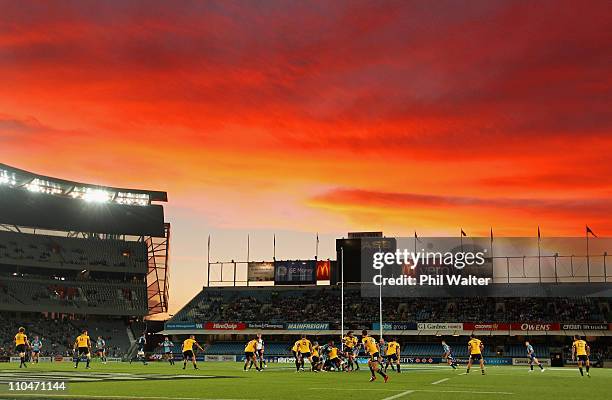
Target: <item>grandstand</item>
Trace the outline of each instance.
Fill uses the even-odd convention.
[[[164,221],[163,206],[154,203],[167,201],[167,193],[161,192],[99,186],[44,176],[0,164],[0,315],[3,321],[0,344],[0,355],[9,356],[13,350],[11,343],[16,327],[24,325],[31,336],[39,335],[45,343],[43,354],[50,356],[64,355],[71,348],[76,333],[85,326],[93,337],[102,336],[107,340],[110,355],[123,356],[130,348],[135,336],[142,334],[141,322],[145,317],[167,312],[168,296],[168,253],[170,225]]]
[[[542,323],[551,322],[551,315],[555,321],[596,322],[612,320],[609,298],[549,298],[545,299],[531,298],[426,298],[417,301],[407,298],[385,298],[383,304],[383,313],[385,322],[426,322],[435,321],[452,322],[457,320],[476,323],[489,321],[504,322],[526,321]],[[336,287],[321,287],[314,286],[294,288],[207,288],[200,293],[171,319],[168,323],[179,322],[223,321],[264,323],[304,322],[304,315],[308,315],[311,321],[323,321],[339,328],[340,322],[340,289]],[[345,290],[345,325],[366,327],[372,323],[372,316],[378,313],[378,299],[361,297],[360,287],[348,284]]]
[[[467,337],[475,333],[486,342],[485,355],[490,363],[513,363],[515,358],[525,358],[524,340],[529,339],[540,357],[557,363],[570,362],[569,338],[575,335],[587,336],[594,353],[601,359],[611,355],[612,305],[608,293],[609,287],[606,263],[608,242],[598,241],[598,252],[580,256],[572,252],[570,257],[576,262],[569,268],[539,268],[548,261],[519,256],[515,247],[511,257],[505,257],[498,248],[495,264],[502,267],[490,269],[500,290],[482,294],[406,296],[368,296],[360,267],[364,248],[396,248],[396,239],[382,237],[382,233],[369,232],[362,234],[349,234],[349,239],[337,239],[338,258],[344,262],[327,262],[331,268],[321,281],[305,283],[310,279],[308,265],[313,266],[319,278],[319,262],[314,260],[243,263],[250,270],[242,276],[251,276],[250,268],[256,269],[252,281],[240,282],[209,280],[209,284],[167,322],[163,333],[178,339],[188,334],[200,335],[200,341],[207,343],[203,355],[241,358],[245,341],[257,333],[263,333],[266,338],[266,354],[271,357],[292,357],[291,348],[298,335],[306,334],[321,343],[333,339],[337,341],[349,329],[357,332],[365,328],[377,335],[382,331],[385,338],[396,337],[401,344],[403,362],[440,362],[442,337],[453,347],[458,357],[467,357]],[[546,257],[556,259],[564,256],[557,253],[549,254],[557,244],[563,249],[581,249],[583,243],[581,237],[546,241]],[[295,278],[278,282],[276,270],[296,267]],[[346,264],[344,276],[354,283],[341,283],[338,267]],[[222,269],[215,275],[234,277],[236,273],[223,274],[222,268],[226,263],[212,263]],[[520,239],[521,246],[531,252],[532,241]],[[523,259],[518,271],[516,259]],[[269,281],[262,284],[262,275]],[[508,239],[499,243],[514,243]],[[485,237],[485,244],[493,243]],[[525,296],[533,292],[537,297]]]

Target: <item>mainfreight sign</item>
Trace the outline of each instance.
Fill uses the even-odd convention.
[[[287,330],[297,330],[302,331],[311,330],[315,331],[320,330],[329,330],[329,323],[288,323],[287,326]]]

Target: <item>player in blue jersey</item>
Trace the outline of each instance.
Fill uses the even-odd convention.
[[[174,356],[173,352],[174,344],[166,335],[163,342],[159,345],[162,347],[164,355],[163,357],[171,364],[169,365],[174,365]]]
[[[37,336],[36,335],[34,339],[31,343],[31,347],[32,353],[31,351],[32,360],[30,360],[34,363],[38,363],[39,361],[39,355],[43,345],[41,339]]]
[[[529,362],[530,368],[529,372],[533,372],[533,367],[534,363],[538,365],[542,373],[545,370],[542,364],[537,358],[533,347],[529,342],[530,341],[525,341],[525,343],[528,359],[529,357]]]
[[[96,348],[95,353],[100,359],[103,363],[105,365],[107,361],[106,356],[106,343],[104,339],[100,336],[99,335],[96,341]]]
[[[457,368],[457,363],[452,353],[452,349],[444,340],[441,342],[443,349],[444,353],[443,353],[442,357],[447,360],[448,365],[455,369]]]
[[[146,360],[145,352],[146,338],[144,333],[140,336],[137,341],[138,351],[137,349],[136,360],[142,361],[143,365],[148,365],[147,361]],[[134,359],[130,359],[130,364],[131,364]]]

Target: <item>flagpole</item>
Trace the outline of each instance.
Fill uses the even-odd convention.
[[[590,282],[590,266],[589,247],[589,229],[587,225],[585,229],[586,243],[586,248],[587,268],[587,281]]]
[[[276,237],[274,233],[273,240],[273,260],[276,261]]]
[[[493,243],[493,235],[492,226],[490,229],[490,247],[491,263],[492,271],[494,271],[494,262]]]
[[[316,247],[315,256],[315,260],[318,260],[319,244],[319,236],[317,231],[316,238]]]
[[[538,266],[539,276],[539,280],[540,284],[542,282],[541,269],[541,246],[540,242],[541,240],[540,229],[538,225]]]
[[[207,286],[210,287],[210,253],[211,241],[211,237],[209,233],[208,237],[207,246]]]
[[[342,344],[342,340],[344,336],[344,256],[343,247],[341,247],[341,336],[340,341]]]
[[[246,285],[249,286],[249,277],[248,279],[249,274],[249,270],[250,254],[250,234],[247,234],[247,280]]]
[[[382,281],[383,280],[381,279],[381,283],[379,286],[379,326],[380,336],[379,340],[383,338],[383,314],[382,293]],[[381,249],[379,245],[379,254],[381,251]],[[381,272],[381,277],[382,278],[382,273],[382,269]]]
[[[462,242],[463,235],[463,231],[461,228],[460,235],[460,247],[462,253],[463,251],[463,240]]]

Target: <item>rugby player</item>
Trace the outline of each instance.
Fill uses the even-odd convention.
[[[452,353],[452,350],[450,346],[443,340],[441,343],[443,348],[443,352],[444,352],[442,356],[447,361],[448,365],[455,369],[457,368],[457,363]]]
[[[529,357],[529,362],[530,368],[529,372],[533,372],[533,365],[534,363],[538,365],[542,373],[545,370],[542,364],[537,358],[534,351],[533,346],[528,342],[530,341],[525,341],[525,343],[528,359]]]
[[[393,340],[387,343],[385,355],[386,359],[386,364],[383,370],[386,372],[389,365],[391,365],[392,370],[394,370],[394,363],[397,367],[397,373],[401,373],[400,360],[400,354],[401,352],[400,345],[397,340],[397,338],[393,338]]]
[[[587,366],[586,367],[586,372],[588,377],[590,377],[590,371],[589,373],[590,365],[589,355],[590,353],[590,348],[585,340],[581,339],[582,338],[576,334],[572,347],[572,362],[577,358],[578,362],[578,366],[581,376],[584,376],[583,365]]]
[[[193,348],[194,344],[198,348],[203,351],[203,349],[197,342],[194,335],[190,335],[183,343],[182,347],[183,359],[183,368],[181,369],[186,369],[186,364],[188,359],[191,359],[194,369],[198,369],[197,365],[196,358]]]
[[[31,348],[32,350],[31,355],[31,359],[33,363],[38,363],[39,361],[39,356],[42,346],[42,342],[37,335],[31,343]]]
[[[145,354],[145,346],[147,342],[146,340],[145,333],[144,333],[138,338],[137,342],[138,348],[136,356],[136,359],[142,361],[143,365],[148,365]],[[130,364],[132,363],[133,359],[130,359]]]
[[[389,378],[380,367],[380,357],[379,348],[374,338],[368,336],[367,330],[362,330],[362,339],[361,341],[364,347],[365,351],[370,357],[368,363],[371,373],[370,383],[376,380],[376,376],[375,373],[377,372],[383,377],[385,384]]]
[[[255,354],[256,352],[256,347],[259,339],[251,339],[246,345],[244,350],[245,356],[245,360],[244,369],[245,373],[247,370],[247,366],[250,362],[249,370],[254,364],[258,372],[260,369],[257,365],[257,359]]]
[[[339,357],[339,349],[334,345],[334,341],[331,339],[326,347],[327,356],[324,368],[328,371],[331,371],[332,368],[336,368],[337,371],[340,372],[342,371],[342,363]]]
[[[106,359],[106,343],[104,339],[100,336],[98,336],[96,343],[96,350],[95,352],[104,364],[106,364],[107,360]]]
[[[291,350],[295,358],[296,369],[298,373],[299,372],[301,363],[300,354],[298,350],[299,340],[295,342]]]
[[[316,340],[313,342],[312,351],[312,358],[314,367],[314,372],[319,372],[321,369],[321,355],[320,357],[321,351],[321,347]]]
[[[304,370],[304,359],[307,358],[311,365],[311,370],[315,371],[312,358],[312,344],[309,339],[307,339],[305,333],[298,342],[298,352],[300,353],[301,363],[301,370]]]
[[[348,362],[348,368],[351,370],[359,370],[359,366],[357,361],[355,360],[355,356],[354,352],[358,342],[358,339],[354,336],[352,331],[349,331],[343,339],[343,347],[342,351],[346,353]]]
[[[476,360],[479,361],[482,376],[485,375],[484,364],[484,359],[482,355],[482,351],[484,347],[483,343],[472,334],[469,341],[467,346],[468,348],[469,359],[466,373],[469,373],[473,362]]]
[[[25,327],[20,327],[17,334],[15,335],[14,339],[16,351],[19,355],[20,359],[20,364],[19,368],[27,368],[26,361],[26,351],[30,348],[30,344],[27,337],[25,333]]]
[[[74,366],[75,370],[78,366],[81,356],[85,356],[86,360],[86,369],[90,369],[91,353],[91,343],[89,335],[88,337],[88,332],[85,328],[80,335],[76,339],[74,343],[73,350],[75,353],[76,360]]]
[[[174,346],[174,343],[170,341],[168,337],[166,335],[163,342],[159,346],[163,348],[164,356],[163,356],[168,362],[169,360],[170,365],[175,365],[173,352],[172,350]]]
[[[264,342],[262,338],[262,334],[260,333],[258,334],[257,335],[256,356],[256,357],[259,361],[259,367],[260,369],[267,368],[267,365],[264,358],[264,351],[265,347]]]

